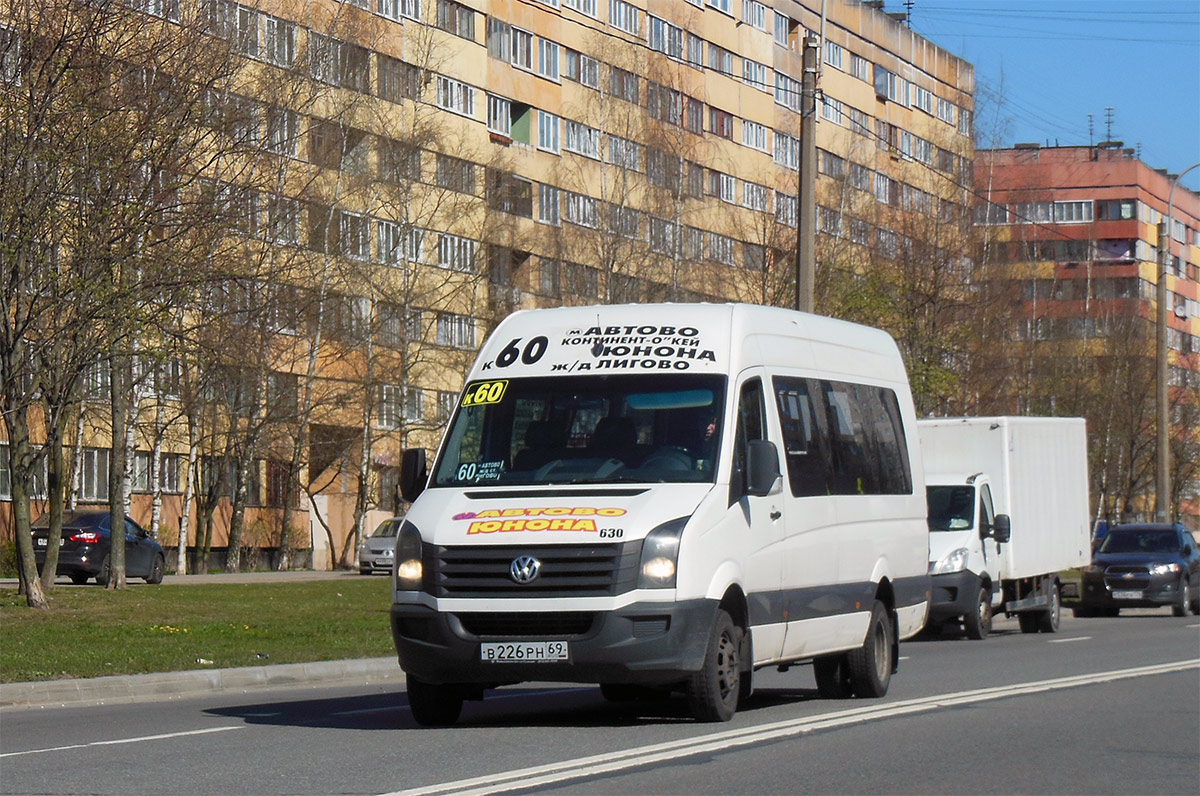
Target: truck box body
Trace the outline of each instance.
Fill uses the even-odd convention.
[[[927,473],[986,474],[990,476],[996,514],[1007,514],[1011,520],[1011,540],[1000,546],[999,577],[1004,580],[1034,577],[1086,565],[1090,559],[1090,538],[1088,518],[1088,483],[1085,421],[1081,418],[975,417],[919,420],[917,424]]]

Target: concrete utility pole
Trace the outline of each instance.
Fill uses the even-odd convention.
[[[806,312],[814,312],[816,211],[815,193],[817,165],[815,140],[817,75],[820,41],[816,35],[808,34],[804,42],[801,111],[801,134],[799,163],[798,232],[798,243],[796,257],[796,290],[795,303],[798,310]]]
[[[1200,166],[1200,162],[1192,165],[1174,177],[1168,195],[1167,213],[1158,226],[1159,267],[1156,293],[1157,305],[1157,377],[1156,381],[1157,415],[1157,467],[1156,490],[1156,519],[1160,522],[1171,522],[1171,495],[1169,409],[1169,369],[1167,291],[1166,276],[1171,263],[1173,196],[1180,179],[1190,171]]]

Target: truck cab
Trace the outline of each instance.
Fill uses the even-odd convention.
[[[927,476],[928,519],[930,534],[930,572],[933,587],[929,626],[934,627],[950,622],[961,622],[968,637],[981,640],[990,633],[993,610],[1001,605],[1003,597],[999,586],[1003,578],[1001,545],[1009,541],[1010,523],[1008,516],[995,511],[990,480],[985,473],[968,474],[933,474]]]

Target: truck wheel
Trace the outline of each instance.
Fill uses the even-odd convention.
[[[1059,583],[1055,582],[1050,587],[1050,605],[1045,611],[1035,614],[1037,618],[1037,629],[1044,633],[1056,633],[1060,627],[1062,606]]]
[[[1175,617],[1186,617],[1192,600],[1190,593],[1190,586],[1188,578],[1185,575],[1181,580],[1179,585],[1178,592],[1179,596],[1176,604],[1172,606],[1172,612]]]
[[[892,659],[893,641],[892,627],[888,611],[880,601],[876,600],[873,605],[867,633],[862,647],[847,653],[846,657],[852,688],[855,696],[861,698],[876,698],[886,696],[894,663]]]
[[[410,710],[415,721],[422,726],[433,727],[443,727],[453,725],[460,715],[463,703],[462,692],[455,686],[429,683],[407,674],[406,685]]]
[[[813,667],[818,692],[821,697],[827,699],[846,699],[854,695],[845,654],[817,658],[813,660]]]
[[[730,721],[737,708],[741,689],[741,670],[740,653],[743,631],[735,625],[727,612],[719,608],[710,636],[704,660],[700,669],[691,676],[685,689],[692,714],[700,722]]]
[[[979,640],[986,638],[990,633],[992,624],[991,595],[989,590],[985,587],[981,587],[979,593],[975,612],[964,615],[964,630],[969,638]]]
[[[1017,614],[1020,628],[1022,633],[1030,634],[1038,632],[1039,626],[1039,614],[1031,612]]]

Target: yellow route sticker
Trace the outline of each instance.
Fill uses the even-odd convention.
[[[505,394],[508,383],[506,380],[478,382],[468,387],[463,396],[462,403],[463,407],[493,404],[497,404],[501,402]]]

